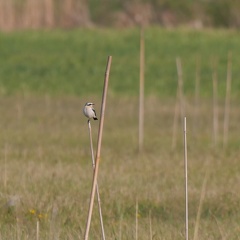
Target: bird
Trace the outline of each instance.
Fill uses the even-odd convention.
[[[90,120],[92,117],[94,120],[98,120],[98,118],[97,118],[95,109],[93,107],[94,103],[88,102],[87,102],[84,107],[83,110],[84,115]]]

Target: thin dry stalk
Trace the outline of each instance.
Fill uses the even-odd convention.
[[[178,76],[178,82],[179,92],[178,97],[179,95],[180,108],[181,116],[181,120],[182,122],[185,114],[185,111],[183,89],[183,79],[181,59],[178,56],[176,59],[177,72]]]
[[[213,86],[213,138],[214,146],[216,146],[218,141],[218,102],[218,89],[217,72],[217,60],[215,59],[213,63],[213,72],[212,76]]]
[[[184,158],[185,176],[185,234],[186,240],[188,240],[188,168],[187,151],[187,131],[186,117],[184,117]]]
[[[139,152],[141,152],[143,148],[144,134],[144,59],[145,46],[144,39],[144,30],[142,27],[140,35],[140,74],[139,93]]]
[[[176,146],[176,142],[177,128],[177,122],[179,115],[179,88],[178,86],[177,93],[175,107],[174,113],[173,126],[172,144],[172,150],[174,150]]]
[[[91,221],[93,207],[95,194],[96,190],[97,181],[99,166],[100,161],[101,145],[102,141],[103,127],[105,110],[107,94],[109,77],[110,69],[111,68],[112,56],[109,56],[108,58],[107,65],[105,73],[104,85],[103,90],[102,100],[101,109],[100,119],[98,135],[98,140],[96,156],[95,161],[95,167],[93,176],[92,187],[91,193],[89,206],[88,215],[86,226],[85,234],[84,235],[84,239],[87,240],[89,236],[89,232]]]
[[[230,103],[231,86],[232,74],[232,54],[230,51],[228,54],[228,62],[227,71],[226,88],[226,94],[225,103],[224,120],[224,128],[223,139],[223,143],[224,147],[226,147],[228,140],[229,121]]]
[[[139,215],[138,210],[139,212],[138,207],[138,199],[136,199],[136,206],[135,221],[135,225],[136,223],[135,230],[135,239],[138,240],[138,213]]]
[[[98,183],[96,183],[96,190],[97,196],[98,206],[100,221],[102,237],[103,240],[105,240],[105,234],[103,221],[101,205],[100,195],[99,190]],[[94,171],[95,168],[95,162],[94,158],[93,143],[92,137],[91,124],[89,119],[88,121],[89,134],[90,140],[90,146],[92,161],[92,165]]]
[[[199,55],[196,59],[196,65],[195,82],[195,101],[194,118],[194,126],[195,132],[198,125],[199,121],[198,117],[199,119],[199,114],[200,100],[199,102],[200,96],[199,98],[200,94],[200,73],[201,69],[200,58]]]
[[[7,143],[4,148],[4,187],[6,190],[7,186],[7,180],[8,182],[7,175],[7,169],[8,155],[9,149]]]
[[[151,209],[149,212],[149,228],[150,240],[153,240],[153,236],[152,227],[152,222]]]
[[[198,231],[200,223],[200,219],[202,210],[203,202],[205,196],[207,180],[208,178],[208,169],[205,174],[201,191],[200,200],[197,214],[195,227],[194,231],[194,235],[193,240],[197,240],[198,238]]]
[[[37,219],[36,228],[36,240],[39,240],[39,236],[40,226],[39,219]]]
[[[177,122],[179,115],[179,104],[180,106],[181,121],[183,121],[184,113],[185,112],[184,107],[183,90],[183,85],[182,72],[182,68],[181,61],[179,57],[177,57],[176,60],[177,71],[178,77],[178,84],[176,100],[174,115],[173,128],[172,145],[172,150],[174,150],[176,145],[177,126]]]

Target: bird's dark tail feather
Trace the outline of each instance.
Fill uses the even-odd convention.
[[[98,118],[96,117],[92,118],[95,120],[98,120]]]

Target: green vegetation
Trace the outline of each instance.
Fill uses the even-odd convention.
[[[107,56],[113,55],[113,63],[111,71],[110,93],[115,94],[137,94],[139,77],[139,33],[138,29],[117,30],[103,29],[99,30],[56,31],[28,32],[1,34],[0,57],[0,81],[1,91],[6,94],[17,93],[22,91],[40,94],[64,94],[81,96],[83,94],[101,94],[103,80]],[[232,31],[197,31],[180,29],[176,30],[165,30],[158,28],[151,28],[145,30],[146,68],[145,76],[146,82],[146,93],[170,97],[176,94],[177,78],[175,59],[178,55],[182,60],[183,70],[184,88],[187,94],[194,94],[196,61],[198,57],[201,67],[201,94],[205,96],[211,96],[212,74],[212,61],[214,57],[218,59],[219,90],[222,97],[225,93],[225,84],[228,52],[231,51],[233,55],[233,94],[238,96],[240,87],[238,82],[239,74],[238,67],[240,63],[238,56],[240,52],[239,33]]]
[[[172,139],[177,77],[175,60],[178,55],[182,60],[187,122],[189,172],[189,237],[193,236],[204,176],[208,172],[207,185],[200,218],[198,239],[239,239],[240,222],[238,187],[240,183],[239,146],[239,93],[238,72],[240,47],[238,31],[220,31],[165,30],[157,28],[150,28],[145,30],[146,64],[145,133],[143,154],[138,155],[138,93],[139,71],[139,33],[138,29],[116,30],[104,29],[92,30],[25,32],[1,34],[0,55],[0,162],[1,166],[0,187],[0,239],[36,239],[38,220],[40,239],[81,239],[85,228],[92,177],[92,168],[87,125],[87,120],[82,113],[82,108],[86,101],[94,101],[99,116],[102,88],[107,57],[113,55],[106,111],[100,167],[98,179],[101,197],[104,222],[107,239],[135,239],[135,206],[137,198],[139,205],[139,240],[149,239],[150,223],[151,218],[154,239],[184,240],[184,185],[183,152],[181,121],[178,121],[176,136],[176,148],[172,149]],[[224,105],[227,59],[228,52],[232,51],[232,89],[228,143],[224,149],[222,143],[223,133]],[[219,102],[219,119],[217,144],[213,146],[212,107],[212,58],[218,58]],[[195,105],[194,98],[196,59],[200,59],[201,71],[200,94],[199,105]],[[90,239],[100,239],[100,228],[98,212],[95,207],[90,233]],[[95,149],[96,143],[98,122],[92,122]]]

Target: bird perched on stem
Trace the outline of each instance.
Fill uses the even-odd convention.
[[[90,120],[92,117],[94,120],[98,120],[98,118],[97,118],[95,109],[93,107],[94,103],[88,103],[90,102],[86,103],[83,109],[83,112],[86,117]]]

